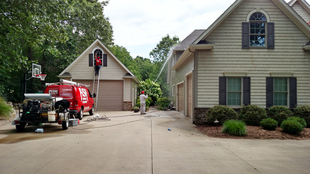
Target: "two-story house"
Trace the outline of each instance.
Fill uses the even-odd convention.
[[[301,105],[310,104],[310,55],[308,43],[310,39],[310,27],[307,23],[310,16],[308,4],[303,0],[295,0],[288,3],[282,0],[237,0],[206,30],[196,30],[176,47],[169,61],[168,74],[168,82],[171,88],[171,98],[175,103],[176,109],[191,117],[193,122],[197,123],[204,122],[206,111],[216,105],[226,105],[238,110],[244,105],[252,104],[264,108],[268,108],[275,105],[282,105],[292,109]],[[182,49],[176,49],[183,44]]]

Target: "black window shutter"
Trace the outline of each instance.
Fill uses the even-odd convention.
[[[93,62],[93,54],[89,54],[89,66],[93,66],[94,65]]]
[[[102,61],[103,65],[101,65],[106,67],[107,65],[107,54],[103,54],[103,63]]]
[[[290,108],[296,108],[297,104],[297,78],[295,77],[290,77],[289,80],[289,87],[290,87],[289,92],[290,94],[289,93]]]
[[[273,77],[267,77],[266,80],[266,107],[269,108],[273,106]]]
[[[251,95],[250,86],[251,84],[250,77],[243,77],[243,104],[246,105],[250,105],[251,103]]]
[[[219,77],[219,105],[226,105],[226,77]]]
[[[250,23],[248,22],[242,22],[242,49],[249,49],[249,41],[250,43],[249,35],[249,31]]]
[[[274,23],[267,23],[267,49],[273,49],[275,48],[274,39]]]

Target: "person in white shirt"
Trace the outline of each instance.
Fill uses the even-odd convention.
[[[145,112],[145,108],[146,102],[144,101],[148,98],[148,94],[144,95],[145,91],[140,92],[142,93],[140,96],[140,111],[141,115],[143,114],[147,114]]]

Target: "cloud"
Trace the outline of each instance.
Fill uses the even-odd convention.
[[[131,56],[139,55],[143,57],[147,57],[151,50],[155,48],[156,44],[160,42],[162,38],[168,34],[172,37],[177,35],[182,40],[195,29],[207,29],[229,6],[235,2],[235,0],[222,0],[218,1],[212,0],[164,0],[135,0],[131,1],[125,0],[110,0],[104,11],[105,16],[109,18],[114,30],[114,40],[115,44],[123,46],[131,53]]]

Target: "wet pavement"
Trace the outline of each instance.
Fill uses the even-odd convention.
[[[110,120],[97,120],[89,121],[92,117],[85,114],[83,119],[78,126],[71,127],[67,130],[62,130],[61,125],[53,124],[26,127],[24,132],[16,133],[15,126],[8,124],[0,127],[0,173],[108,173],[150,174],[191,173],[306,173],[310,172],[310,140],[256,140],[222,139],[208,137],[199,132],[191,122],[189,118],[176,111],[152,111],[142,116],[138,113],[126,111],[114,111],[104,112],[95,112],[100,116],[106,115]],[[44,133],[34,133],[37,127],[44,128]]]

